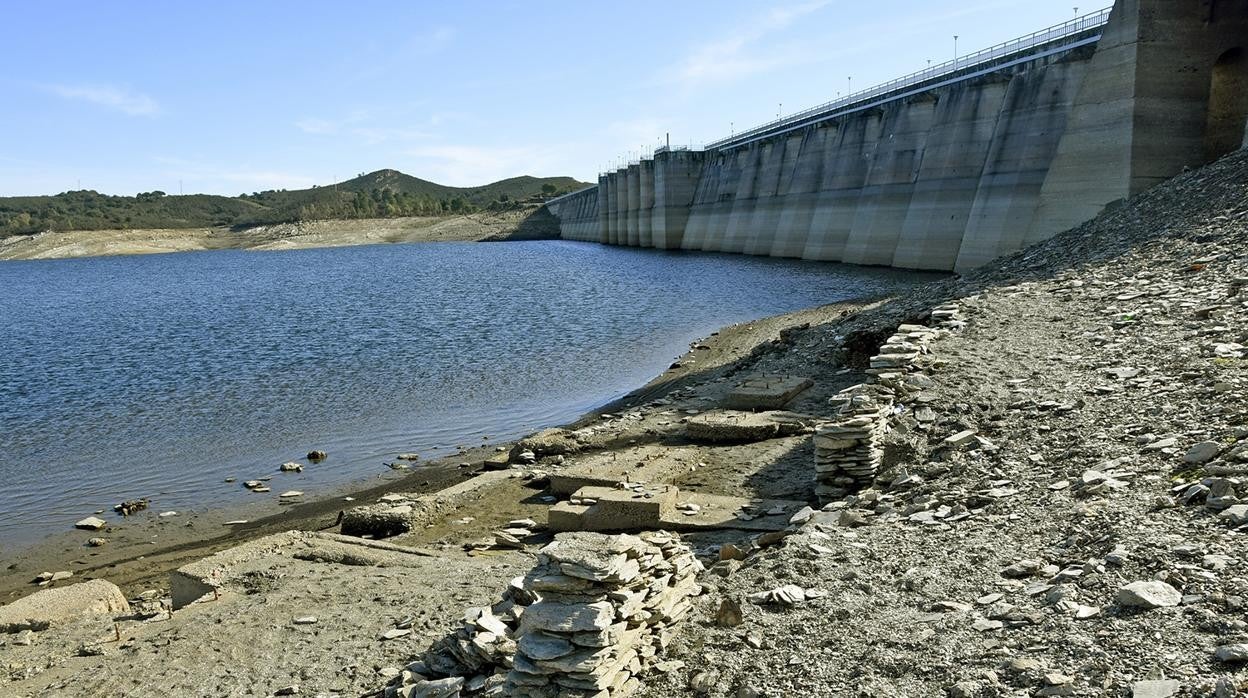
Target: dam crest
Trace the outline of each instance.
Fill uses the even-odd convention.
[[[713,251],[930,270],[959,271],[973,268],[1088,221],[1109,205],[1248,144],[1248,0],[1117,0],[1114,6],[696,148],[666,148],[598,178],[598,184],[547,202],[564,239],[653,248]]]

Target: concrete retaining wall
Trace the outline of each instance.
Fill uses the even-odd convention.
[[[959,270],[973,268],[1086,221],[1110,203],[1139,192],[1188,168],[1208,162],[1235,147],[1240,127],[1248,144],[1248,45],[1248,0],[1118,0],[1098,43],[1059,50],[1039,50],[1029,59],[899,95],[768,136],[703,152],[669,151],[601,178],[598,188],[553,203],[567,238],[666,249],[718,251],[920,269]],[[594,209],[574,202],[581,197],[598,202]]]

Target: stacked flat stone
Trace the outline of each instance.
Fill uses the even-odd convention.
[[[932,386],[932,380],[921,372],[921,358],[930,352],[929,345],[945,331],[920,325],[902,324],[898,330],[881,348],[880,354],[871,359],[871,367],[868,372],[875,375],[880,384],[892,390],[898,402],[909,403],[921,391]]]
[[[834,405],[839,405],[837,419],[819,430],[814,438],[816,457],[816,495],[824,502],[844,497],[855,490],[870,486],[882,464],[883,452],[881,442],[888,429],[888,420],[893,408],[892,392],[879,385],[861,384],[842,391],[832,399]]]
[[[636,536],[575,532],[557,535],[554,541],[539,552],[538,564],[529,574],[512,580],[501,601],[488,608],[469,608],[459,629],[433,645],[420,659],[409,664],[384,691],[385,698],[436,698],[524,696],[613,698],[627,695],[638,687],[637,673],[645,669],[668,642],[674,626],[691,610],[691,597],[701,591],[695,577],[702,568],[690,549],[674,534],[650,531]]]
[[[896,332],[881,346],[878,354],[870,358],[870,366],[866,373],[877,375],[910,370],[922,355],[929,353],[928,345],[941,334],[939,330],[919,325],[901,325]]]
[[[842,498],[857,490],[871,486],[882,464],[883,452],[881,440],[888,431],[895,403],[909,403],[935,383],[922,370],[925,366],[922,357],[930,353],[930,344],[940,337],[961,329],[966,325],[956,302],[934,308],[931,314],[934,327],[904,324],[882,345],[877,355],[871,358],[867,372],[879,382],[861,384],[842,391],[830,401],[839,409],[836,421],[818,430],[815,439],[816,461],[816,495],[824,502]]]
[[[517,648],[506,684],[506,695],[522,698],[614,698],[632,693],[640,685],[637,677],[669,642],[672,629],[691,609],[691,598],[701,590],[695,576],[702,568],[689,548],[674,534],[659,532],[614,536],[585,532],[562,533],[539,553],[538,564],[524,579],[522,589],[541,598],[522,613],[516,638]]]
[[[949,303],[933,309],[931,316],[932,321],[937,327],[952,331],[957,331],[963,329],[966,324],[966,320],[962,317],[959,305],[955,303]]]

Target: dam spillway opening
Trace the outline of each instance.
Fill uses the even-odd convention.
[[[1248,137],[1248,58],[1243,47],[1235,47],[1222,54],[1214,64],[1211,79],[1208,122],[1206,128],[1206,160],[1213,161],[1243,146]]]

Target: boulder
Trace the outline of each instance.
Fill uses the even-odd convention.
[[[1228,663],[1243,663],[1248,662],[1248,643],[1239,643],[1220,646],[1215,650],[1215,657],[1218,661]]]
[[[1147,609],[1178,606],[1182,600],[1182,594],[1172,586],[1162,581],[1138,581],[1129,584],[1119,589],[1117,597],[1118,604],[1124,606]]]
[[[1239,526],[1248,524],[1248,505],[1244,504],[1239,504],[1227,508],[1219,514],[1219,518],[1226,520],[1232,526]]]
[[[1185,462],[1193,464],[1203,464],[1215,458],[1221,450],[1222,445],[1215,441],[1205,441],[1193,445],[1186,453],[1184,457]]]
[[[128,615],[131,611],[129,604],[116,584],[103,580],[91,580],[79,584],[42,590],[4,606],[0,606],[0,632],[18,632],[24,630],[43,630],[57,623],[91,615]]]

